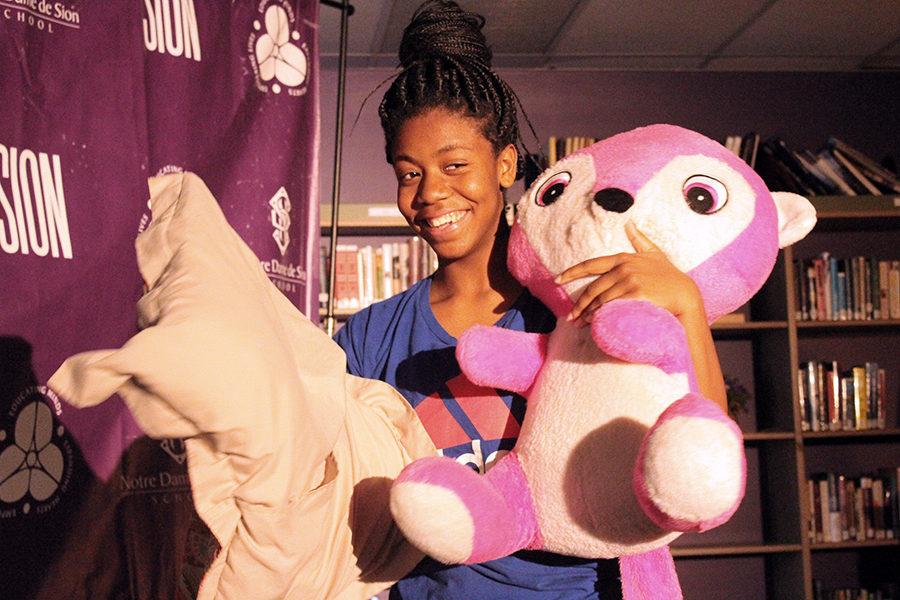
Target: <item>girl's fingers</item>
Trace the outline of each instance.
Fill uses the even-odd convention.
[[[659,248],[655,246],[651,240],[642,233],[632,221],[628,221],[625,225],[625,231],[628,238],[637,253],[648,252],[660,252]]]
[[[614,267],[619,262],[619,255],[610,255],[608,256],[595,257],[574,265],[566,269],[555,278],[555,282],[559,284],[564,284],[583,277],[603,275]]]
[[[586,322],[582,315],[589,315],[599,308],[603,301],[603,295],[610,285],[609,279],[601,276],[586,286],[586,287],[575,303],[567,318],[569,322],[581,319],[582,322]]]
[[[616,254],[591,258],[566,269],[555,278],[555,283],[564,284],[582,277],[603,275],[619,264],[629,253]],[[660,251],[652,242],[632,222],[628,221],[625,226],[626,234],[636,253]]]

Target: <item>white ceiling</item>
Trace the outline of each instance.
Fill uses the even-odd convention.
[[[485,34],[493,49],[495,68],[549,69],[771,71],[853,71],[877,69],[900,70],[900,0],[459,0],[463,7],[486,16]],[[349,19],[347,65],[352,68],[394,68],[397,64],[396,52],[403,29],[421,0],[349,0],[355,12]],[[340,10],[323,4],[320,10],[320,46],[323,68],[336,68],[340,43]]]

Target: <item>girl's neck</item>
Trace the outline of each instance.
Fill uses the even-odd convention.
[[[522,292],[523,287],[508,270],[506,264],[507,237],[502,226],[490,251],[481,256],[473,255],[440,265],[432,280],[430,301],[434,315],[448,333],[456,337],[466,329],[476,324],[492,325],[509,309]]]

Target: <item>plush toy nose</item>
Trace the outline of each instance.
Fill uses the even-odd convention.
[[[634,199],[627,191],[617,188],[606,188],[598,191],[594,196],[594,202],[607,211],[618,213],[625,213],[634,203]]]

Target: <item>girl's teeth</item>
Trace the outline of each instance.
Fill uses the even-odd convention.
[[[445,214],[439,217],[432,219],[428,220],[429,226],[434,227],[438,227],[445,224],[454,222],[458,220],[462,215],[461,211],[456,211],[454,212]]]

